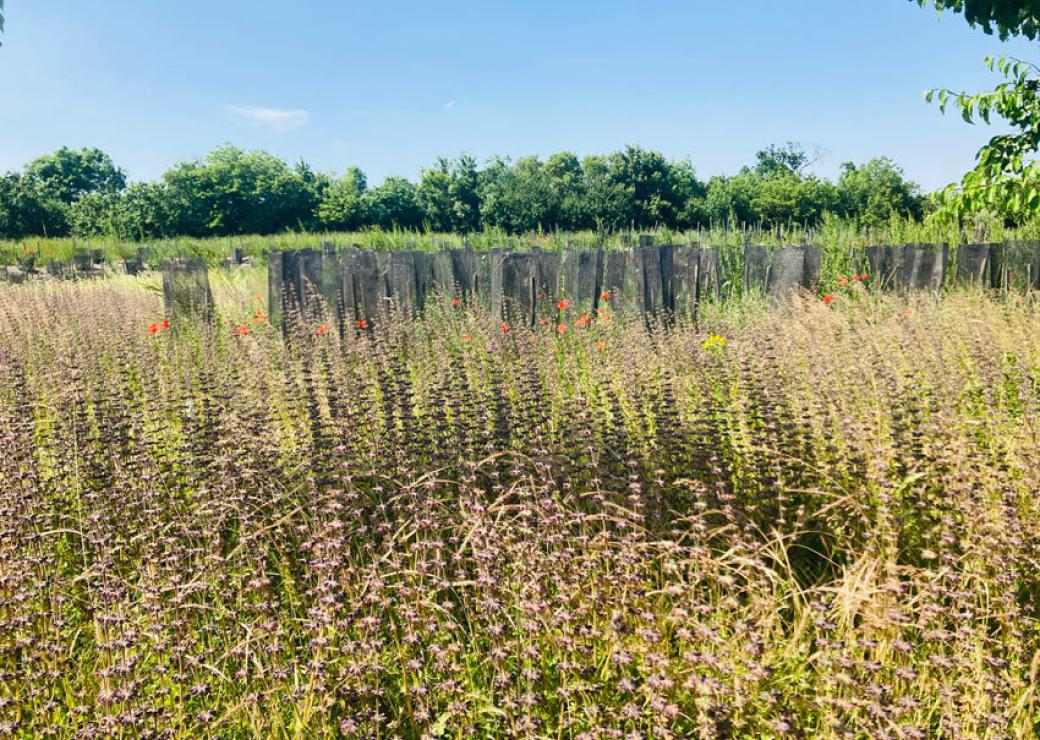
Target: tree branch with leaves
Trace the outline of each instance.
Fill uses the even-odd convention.
[[[997,116],[1012,127],[1013,132],[992,137],[976,154],[976,167],[964,176],[959,184],[950,185],[940,195],[940,217],[961,219],[982,212],[989,212],[1014,222],[1040,215],[1040,162],[1035,161],[1040,145],[1040,67],[1020,59],[1004,56],[984,59],[988,69],[1001,72],[1005,80],[992,91],[979,93],[954,92],[948,89],[936,89],[925,93],[926,101],[937,102],[943,114],[952,106],[959,108],[964,121],[973,124],[980,120],[988,124]],[[1040,30],[1040,0],[930,0],[939,12],[946,10],[961,14],[972,27],[981,27],[986,34],[997,34],[1003,40],[1015,35],[1035,40]],[[929,0],[910,0],[922,6],[929,5]]]
[[[1023,36],[1034,41],[1040,31],[1040,2],[1036,0],[910,0],[921,6],[934,5],[940,13],[947,10],[962,14],[971,27],[981,27],[984,32],[991,35],[996,32],[1003,41],[1012,36]]]
[[[1013,127],[1013,132],[992,137],[976,154],[976,167],[964,176],[961,183],[949,186],[940,195],[941,215],[961,218],[985,210],[1015,222],[1040,213],[1040,163],[1034,158],[1040,147],[1040,68],[1033,64],[1011,57],[987,58],[984,63],[992,70],[997,70],[1007,79],[989,93],[955,93],[945,88],[926,92],[926,100],[937,103],[944,114],[951,105],[959,108],[965,121],[974,124],[978,119],[989,125],[995,116],[1001,118]]]

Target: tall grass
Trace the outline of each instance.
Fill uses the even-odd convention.
[[[183,322],[149,335],[147,326],[162,316],[161,296],[133,279],[0,290],[0,719],[0,735],[79,737],[902,737],[1025,738],[1037,735],[1038,597],[1040,310],[1029,298],[957,291],[942,297],[876,296],[854,289],[827,306],[809,296],[770,311],[747,302],[711,307],[700,323],[657,332],[606,321],[528,333],[452,307],[343,338],[301,324],[289,348],[265,321],[257,272],[216,285],[221,320],[214,328]]]
[[[69,263],[78,249],[101,249],[109,260],[135,257],[138,247],[147,247],[150,265],[158,266],[163,260],[182,257],[204,258],[213,266],[227,259],[235,247],[245,256],[261,257],[272,251],[320,247],[323,241],[387,251],[407,250],[428,251],[468,247],[483,251],[494,249],[526,250],[531,249],[594,248],[621,249],[636,241],[640,233],[654,234],[657,243],[698,244],[719,248],[724,255],[736,255],[746,243],[770,246],[816,244],[822,248],[826,264],[849,273],[863,258],[863,249],[866,245],[915,243],[959,245],[965,243],[1040,239],[1040,221],[1009,229],[993,219],[981,219],[964,227],[896,218],[884,224],[870,226],[829,215],[813,228],[795,224],[766,229],[750,225],[735,227],[721,225],[692,231],[657,229],[603,233],[589,232],[557,232],[515,235],[492,229],[465,235],[374,229],[349,233],[296,233],[203,238],[180,237],[142,242],[133,242],[101,237],[48,239],[32,238],[16,241],[0,241],[0,264],[16,264],[31,255],[41,268],[47,260]]]

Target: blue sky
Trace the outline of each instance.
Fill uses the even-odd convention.
[[[843,161],[890,155],[920,184],[933,189],[960,177],[993,129],[971,126],[924,103],[921,93],[932,86],[984,89],[998,82],[980,63],[986,54],[1008,53],[1036,60],[1038,44],[1020,41],[1005,44],[968,27],[961,17],[921,9],[906,0],[748,0],[738,3],[697,0],[506,2],[443,0],[437,2],[300,0],[294,4],[269,0],[103,0],[8,0],[6,33],[0,52],[0,171],[19,168],[34,157],[63,145],[102,147],[135,179],[156,178],[175,161],[199,157],[223,142],[268,150],[293,161],[302,157],[319,169],[338,172],[359,165],[376,184],[389,174],[413,177],[439,155],[543,155],[566,149],[582,154],[608,152],[632,143],[692,161],[702,176],[734,172],[768,144],[796,140],[821,146],[826,154],[816,171],[833,177]]]

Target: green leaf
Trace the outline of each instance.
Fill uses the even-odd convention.
[[[948,188],[938,201],[942,218],[959,218],[965,214],[985,209],[1006,217],[1040,216],[1040,190],[1037,186],[1037,162],[1028,162],[1040,148],[1040,67],[1003,55],[997,59],[987,58],[984,62],[989,69],[995,68],[1006,78],[990,92],[972,94],[963,92],[955,95],[942,89],[925,98],[930,102],[937,97],[943,114],[948,103],[955,103],[964,121],[974,125],[979,118],[986,124],[993,123],[994,115],[1004,120],[1012,130],[992,137],[977,153],[975,168],[963,177],[959,188]]]

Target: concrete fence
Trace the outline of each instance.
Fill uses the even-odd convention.
[[[530,326],[557,318],[559,301],[566,301],[572,315],[608,313],[654,325],[695,317],[702,302],[718,297],[724,284],[719,251],[708,247],[654,244],[651,237],[643,237],[628,250],[496,251],[448,250],[437,252],[376,252],[325,244],[322,249],[275,252],[268,256],[269,314],[272,321],[288,330],[291,316],[307,322],[321,322],[331,317],[342,330],[373,327],[388,316],[414,316],[433,300],[488,309],[495,318],[517,326]],[[864,260],[873,290],[938,290],[956,283],[970,283],[998,289],[1040,288],[1040,242],[968,245],[956,249],[921,244],[867,247]],[[819,247],[782,247],[747,246],[742,250],[743,288],[762,292],[776,302],[798,290],[817,291],[821,284],[821,253]],[[171,272],[166,304],[171,313],[190,311],[210,316],[212,307],[199,311],[199,301],[212,301],[198,274],[206,271],[202,262],[180,262],[163,267]],[[178,299],[179,284],[188,295]]]
[[[293,314],[309,322],[331,314],[343,327],[373,326],[389,314],[413,316],[432,300],[487,308],[495,318],[517,326],[530,326],[557,316],[559,302],[565,300],[573,315],[607,313],[638,318],[647,322],[668,322],[677,317],[694,317],[700,301],[718,292],[721,281],[718,259],[713,250],[690,246],[654,245],[645,237],[629,251],[578,250],[517,252],[456,250],[436,252],[372,252],[354,248],[339,251],[332,248],[276,253],[269,255],[269,309],[272,320],[286,327],[285,315]]]
[[[882,289],[906,290],[917,289],[938,290],[948,285],[969,283],[996,289],[1040,289],[1040,242],[1032,241],[1016,242],[973,244],[951,249],[946,246],[911,245],[868,247],[865,251],[872,271]]]

